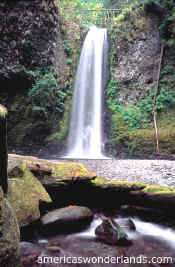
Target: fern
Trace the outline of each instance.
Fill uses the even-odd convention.
[[[64,103],[67,96],[67,93],[60,89],[57,81],[52,71],[48,71],[44,73],[40,72],[35,72],[29,71],[27,72],[32,78],[33,76],[34,80],[31,90],[30,88],[28,94],[30,101],[32,105],[32,110],[37,113],[41,116],[46,118],[47,120],[52,115],[57,115],[55,114],[63,113],[65,108],[65,104]]]

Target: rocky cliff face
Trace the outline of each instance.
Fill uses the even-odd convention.
[[[9,114],[8,123],[9,145],[24,145],[27,141],[28,145],[35,143],[41,144],[46,136],[50,133],[53,126],[51,122],[49,126],[48,123],[32,112],[31,105],[28,98],[28,89],[32,86],[32,81],[26,71],[30,70],[34,71],[40,69],[46,69],[52,67],[58,80],[66,80],[69,73],[69,68],[66,64],[66,57],[63,46],[62,33],[60,28],[61,18],[55,5],[53,0],[25,0],[8,1],[2,0],[0,4],[0,31],[1,35],[0,42],[0,101],[8,108]]]
[[[160,59],[161,49],[161,44],[159,32],[159,27],[160,21],[158,16],[152,12],[148,12],[143,8],[130,8],[114,19],[113,26],[111,32],[111,80],[107,89],[108,99],[108,105],[111,112],[111,144],[113,148],[114,155],[125,156],[153,157],[156,151],[155,138],[155,133],[153,121],[153,98],[158,76],[158,70]],[[174,60],[174,52],[165,46],[162,63],[159,82],[158,119],[158,135],[160,152],[167,153],[174,153],[174,136],[175,136],[173,116],[174,116],[174,75],[175,71]]]
[[[134,16],[134,11],[133,13],[133,17],[128,18],[126,17],[117,30],[116,42],[116,53],[117,59],[115,71],[114,76],[117,81],[117,83],[119,90],[117,96],[122,103],[126,105],[135,103],[139,100],[146,98],[147,96],[155,86],[157,78],[158,65],[159,61],[160,53],[160,40],[158,28],[158,19],[154,16],[148,16],[145,14],[138,14]]]
[[[60,19],[58,15],[58,12],[52,0],[43,0],[25,1],[17,0],[15,1],[1,1],[0,5],[1,31],[0,54],[0,71],[1,77],[9,77],[13,74],[21,72],[24,67],[27,69],[34,69],[43,66],[47,67],[53,65],[55,68],[58,75],[64,68],[64,64],[62,68],[60,68],[59,64],[64,62],[63,51],[61,42],[61,35],[57,26]],[[58,39],[60,42],[57,42]]]

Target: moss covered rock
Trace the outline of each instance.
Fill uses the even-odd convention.
[[[52,176],[55,182],[58,183],[62,181],[71,181],[82,180],[80,181],[86,180],[90,180],[96,177],[96,174],[88,171],[82,163],[72,162],[62,162],[64,163],[59,163],[51,167]]]
[[[12,154],[9,155],[9,160],[15,161],[17,162],[24,161],[32,172],[40,181],[44,186],[48,185],[53,187],[69,183],[76,182],[93,180],[97,175],[87,170],[83,164],[81,163],[66,161],[59,162],[46,160],[37,158],[36,157],[24,156]]]
[[[150,207],[154,209],[159,210],[169,211],[174,209],[175,203],[175,187],[170,187],[154,185],[147,185],[143,183],[128,181],[110,181],[102,177],[97,177],[95,180],[91,181],[92,184],[98,192],[102,192],[103,196],[107,196],[106,192],[109,192],[108,201],[110,196],[113,196],[113,203],[115,200],[117,201],[115,205],[122,199],[122,204],[130,204],[138,206],[146,207],[146,208]],[[173,216],[174,212],[173,214],[170,216]]]
[[[39,203],[40,200],[44,202],[52,202],[48,194],[42,185],[37,179],[31,172],[24,161],[20,160],[12,161],[12,159],[9,163],[9,169],[11,169],[11,176],[8,181],[9,185],[9,189],[8,198],[15,212],[20,226],[24,226],[40,218]],[[10,168],[13,164],[14,168]]]
[[[3,196],[2,190],[0,187],[0,266],[3,267],[19,267],[19,242],[20,236],[18,224],[13,210],[7,199],[6,200]]]
[[[108,180],[104,177],[102,177],[98,176],[97,178],[92,181],[92,184],[103,189],[111,189],[119,191],[132,191],[141,190],[145,188],[146,186],[146,184],[137,182],[127,181],[112,181]]]

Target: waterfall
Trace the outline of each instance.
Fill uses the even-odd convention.
[[[107,49],[108,46],[107,41],[107,30],[93,26],[88,32],[84,42],[78,66],[73,97],[73,101],[69,131],[68,138],[68,155],[65,157],[76,158],[104,158],[102,153],[103,139],[102,114],[103,108],[105,71],[106,67]]]

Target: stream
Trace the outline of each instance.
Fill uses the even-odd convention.
[[[27,240],[21,242],[20,255],[21,253],[21,267],[28,266],[35,267],[39,266],[43,267],[54,266],[52,267],[71,266],[89,266],[87,267],[96,266],[128,266],[126,265],[134,266],[138,264],[140,266],[160,266],[165,267],[169,266],[171,267],[175,266],[175,231],[168,227],[163,226],[150,222],[145,222],[135,217],[131,218],[135,225],[136,230],[131,230],[127,229],[123,230],[127,233],[130,243],[123,245],[120,244],[110,245],[98,239],[98,238],[95,234],[96,227],[102,223],[103,214],[96,213],[89,227],[80,232],[64,234],[57,234],[50,236],[42,234],[38,231],[35,238],[29,242]],[[118,217],[112,217],[114,221],[121,225],[129,218],[117,216]]]

